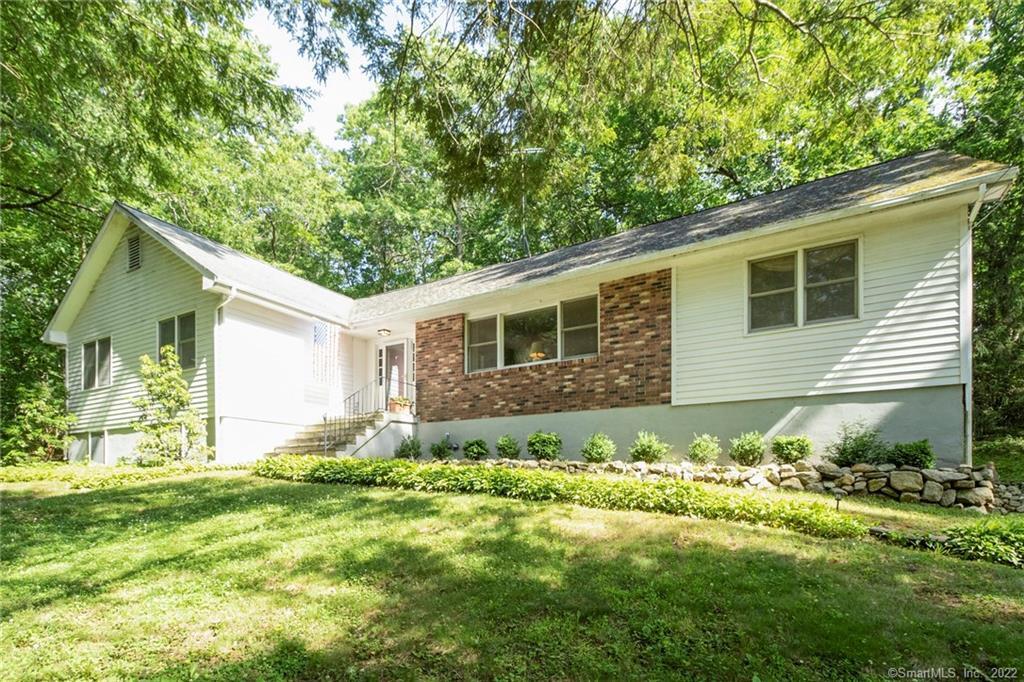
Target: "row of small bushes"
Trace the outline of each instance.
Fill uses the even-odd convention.
[[[312,456],[288,455],[258,461],[253,468],[255,474],[269,478],[306,482],[364,485],[434,492],[459,493],[481,493],[502,497],[533,501],[555,501],[602,509],[644,511],[748,523],[793,530],[817,537],[832,538],[861,537],[868,533],[865,525],[820,503],[768,498],[761,496],[714,490],[695,484],[668,478],[654,483],[635,480],[571,475],[549,470],[529,470],[479,466],[455,467],[396,459],[331,459]]]
[[[877,432],[860,423],[842,425],[838,440],[827,447],[828,458],[840,466],[851,466],[858,463],[909,465],[925,468],[934,466],[935,457],[928,440],[890,444],[883,441]],[[764,461],[767,449],[765,436],[756,430],[730,439],[729,457],[741,466],[758,466]],[[781,464],[790,464],[811,457],[813,450],[811,439],[805,435],[781,435],[771,439],[770,448],[774,461]],[[631,461],[657,462],[666,458],[672,448],[656,434],[648,431],[640,431],[628,450]],[[562,458],[562,439],[557,433],[538,431],[527,437],[528,457],[539,460],[557,460]],[[719,438],[709,434],[695,435],[687,451],[688,460],[697,465],[714,464],[724,454]],[[607,434],[599,432],[591,435],[583,444],[580,453],[584,461],[595,463],[607,462],[615,459],[619,448]],[[469,460],[479,460],[491,457],[492,450],[484,439],[470,439],[462,445],[463,455]],[[518,459],[521,453],[520,443],[507,433],[496,440],[494,452],[501,458]],[[394,453],[396,458],[417,459],[422,456],[422,443],[416,436],[409,436],[402,441]],[[458,448],[447,435],[442,440],[430,445],[430,455],[436,459],[448,459]]]
[[[140,467],[135,465],[119,466],[100,466],[84,464],[47,464],[10,467],[0,467],[0,482],[7,483],[38,481],[54,481],[67,483],[71,489],[100,489],[113,488],[145,481],[197,472],[249,468],[241,465],[219,465],[192,463],[177,463],[164,466]]]
[[[653,432],[640,430],[628,451],[631,460],[651,463],[666,459],[671,449],[670,445]],[[758,432],[749,432],[731,440],[730,456],[739,464],[753,466],[762,463],[765,452],[764,436]],[[810,456],[812,452],[812,444],[808,436],[778,436],[772,440],[771,449],[777,462],[791,463]],[[558,460],[562,458],[563,448],[562,439],[557,433],[538,431],[527,438],[527,453],[530,458],[540,460]],[[617,444],[606,434],[599,432],[590,436],[583,444],[580,454],[584,461],[598,463],[612,461],[618,453]],[[688,451],[689,458],[694,464],[705,465],[714,463],[723,454],[718,437],[704,434],[696,437]],[[396,449],[393,456],[403,459],[419,459],[423,453],[423,444],[417,436],[407,436]],[[508,459],[518,459],[521,453],[520,444],[513,436],[505,434],[496,441],[494,450],[497,456]],[[490,457],[492,451],[484,439],[470,439],[462,445],[463,456],[471,460],[481,460]],[[434,460],[450,458],[457,447],[447,435],[441,441],[431,444],[429,451]]]

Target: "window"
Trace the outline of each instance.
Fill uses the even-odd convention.
[[[128,271],[138,270],[141,266],[141,244],[139,235],[136,234],[129,237],[127,243]]]
[[[805,274],[804,278],[805,314],[806,323],[855,317],[857,313],[857,287],[856,283],[857,263],[857,245],[855,241],[805,250]]]
[[[466,337],[466,368],[469,372],[593,355],[598,353],[598,310],[597,295],[563,302],[558,305],[513,314],[497,315],[467,322]]]
[[[498,364],[497,316],[485,319],[470,321],[468,325],[467,354],[468,371],[497,368]]]
[[[597,296],[561,303],[562,331],[562,358],[568,358],[596,354],[598,350],[598,313]]]
[[[504,365],[509,366],[558,358],[557,338],[558,315],[556,306],[503,317],[504,345]]]
[[[840,243],[801,249],[796,252],[750,261],[748,276],[748,330],[757,331],[854,318],[858,316],[858,242],[854,240]]]
[[[749,266],[749,327],[751,331],[796,325],[796,254],[792,253],[751,262]]]
[[[163,320],[158,323],[158,352],[162,360],[162,349],[169,345],[175,348],[182,369],[194,369],[196,364],[195,312],[191,312]]]
[[[82,351],[82,388],[87,389],[111,385],[111,339],[108,337],[83,344]]]

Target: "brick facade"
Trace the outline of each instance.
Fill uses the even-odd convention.
[[[593,357],[469,373],[464,372],[464,315],[457,314],[416,323],[417,361],[417,411],[422,422],[431,422],[665,404],[671,402],[671,270],[667,269],[602,283],[599,288],[600,353]]]

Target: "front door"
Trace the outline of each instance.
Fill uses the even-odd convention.
[[[403,340],[383,345],[378,348],[378,371],[377,382],[381,409],[388,409],[388,404],[391,399],[398,397],[413,399],[411,369],[408,355],[407,342]]]

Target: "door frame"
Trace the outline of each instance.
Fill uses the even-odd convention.
[[[373,367],[375,391],[376,395],[375,402],[379,409],[387,411],[387,404],[388,394],[385,388],[387,380],[386,354],[387,348],[401,345],[403,349],[405,383],[415,387],[415,363],[413,357],[413,342],[411,338],[405,337],[386,337],[377,339],[374,348],[374,363]],[[413,387],[412,395],[408,396],[415,402],[415,391]]]

